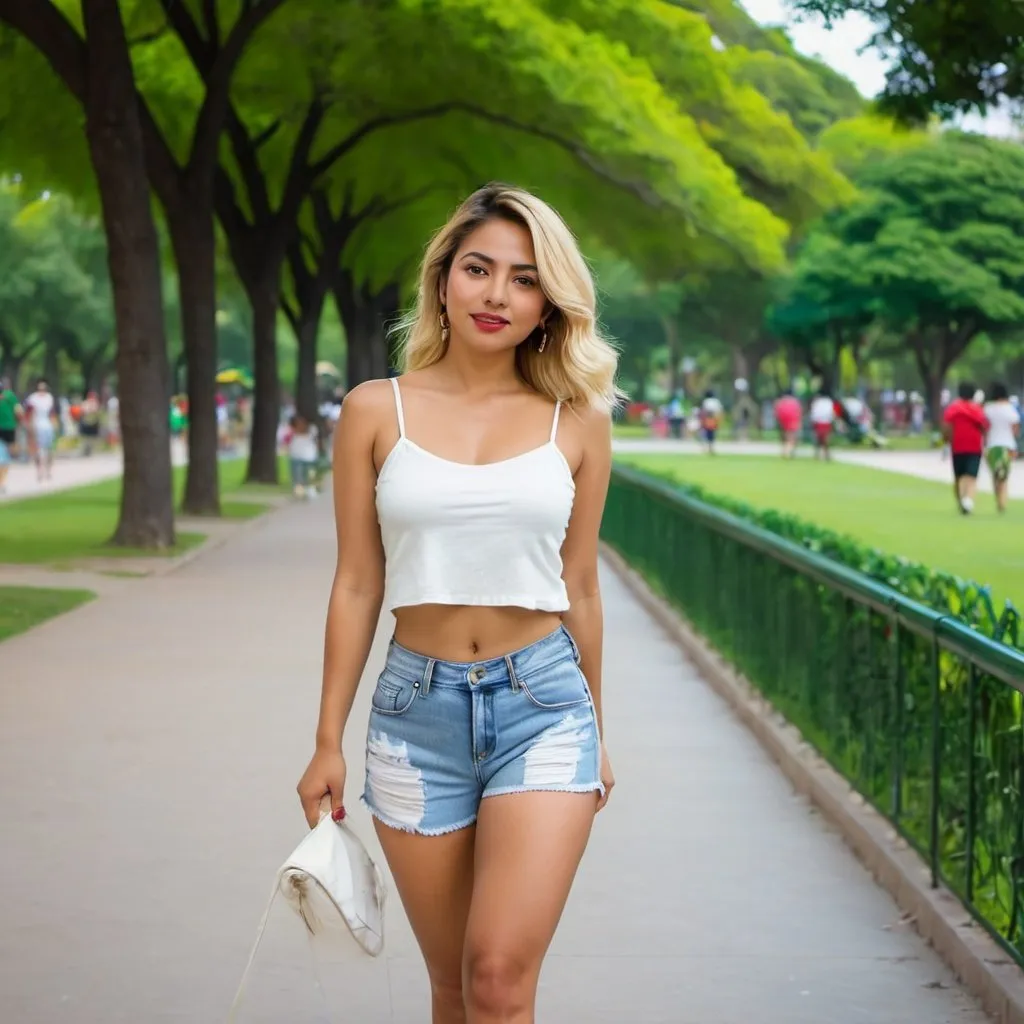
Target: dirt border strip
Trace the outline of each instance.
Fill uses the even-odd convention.
[[[602,542],[601,555],[649,613],[695,664],[706,681],[728,704],[782,769],[797,791],[813,801],[913,923],[917,930],[937,951],[998,1024],[1024,1024],[1024,973],[970,915],[956,896],[946,888],[931,889],[928,866],[884,818],[863,799],[739,673],[699,635],[677,610],[653,592],[644,579],[615,551]]]

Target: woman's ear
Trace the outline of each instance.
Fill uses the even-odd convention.
[[[446,296],[447,276],[443,274],[439,279],[438,287],[439,291],[439,298],[442,309],[446,308]]]

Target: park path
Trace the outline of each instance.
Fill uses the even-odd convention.
[[[55,460],[51,479],[42,481],[37,480],[35,465],[30,463],[16,462],[11,464],[4,491],[0,493],[0,503],[21,498],[62,491],[120,476],[122,472],[122,457],[120,451],[108,452],[98,452],[88,457],[83,457],[76,454],[59,457]],[[187,462],[187,452],[184,444],[172,441],[172,464],[183,465]]]
[[[952,484],[952,471],[948,457],[944,460],[940,451],[883,451],[868,449],[849,449],[839,448],[832,453],[837,461]],[[674,454],[703,455],[703,447],[696,441],[652,438],[621,439],[614,441],[614,451],[619,454]],[[716,450],[721,455],[753,455],[779,457],[779,444],[772,442],[752,441],[744,442],[724,441],[717,445]],[[1010,479],[1010,496],[1016,499],[1024,499],[1024,463],[1017,462],[1017,467]],[[987,467],[983,467],[978,483],[979,491],[992,493],[992,481]],[[798,457],[812,459],[812,453],[809,447],[804,446],[799,450]]]
[[[293,787],[310,753],[317,706],[323,619],[333,568],[334,543],[329,498],[273,512],[173,573],[126,583],[84,607],[3,644],[0,690],[0,1020],[14,1024],[212,1024],[224,1021],[276,868],[305,830]],[[619,785],[600,819],[542,978],[539,1021],[548,1024],[979,1024],[987,1020],[838,838],[793,790],[761,749],[614,575],[606,570],[606,723]],[[387,954],[374,962],[334,948],[318,951],[331,1017],[321,1006],[300,924],[283,906],[274,914],[239,1024],[343,1021],[352,1024],[428,1024],[426,976],[397,900],[390,900]],[[362,786],[361,749],[372,679],[382,664],[389,629],[381,622],[347,736],[350,820],[376,852],[368,816],[355,799]]]

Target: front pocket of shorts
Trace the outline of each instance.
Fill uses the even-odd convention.
[[[521,678],[519,681],[523,691],[534,705],[545,710],[559,710],[589,703],[590,697],[581,670],[571,662],[552,671],[541,671],[531,677]]]
[[[376,713],[393,716],[405,714],[411,707],[419,692],[419,682],[413,683],[385,670],[378,679],[376,687],[371,699],[371,707]]]

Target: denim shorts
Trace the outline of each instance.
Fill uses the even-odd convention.
[[[579,652],[567,629],[563,627],[515,653],[478,662],[445,662],[414,653],[391,640],[384,669],[373,692],[366,751],[366,784],[362,801],[376,818],[393,828],[424,835],[439,835],[474,824],[481,798],[529,791],[604,792],[600,776],[600,745],[593,699],[579,665]]]

